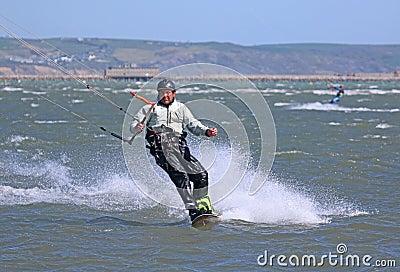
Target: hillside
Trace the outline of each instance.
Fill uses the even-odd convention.
[[[43,40],[25,40],[29,43],[40,49],[59,64],[80,74],[102,73],[108,67],[114,67],[124,64],[134,64],[147,67],[159,67],[161,71],[183,64],[205,62],[223,65],[245,74],[337,74],[360,73],[390,73],[396,70],[400,70],[400,45],[353,45],[331,44],[282,44],[276,45],[242,46],[237,44],[212,42],[202,43],[187,43],[135,40],[88,38],[55,38]],[[45,74],[49,75],[61,73],[34,52],[24,47],[14,39],[8,38],[0,38],[0,75],[26,74],[30,75]]]

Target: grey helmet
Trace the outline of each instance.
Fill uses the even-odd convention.
[[[164,79],[160,81],[157,86],[157,91],[163,90],[167,90],[176,91],[175,87],[175,83],[171,80]]]

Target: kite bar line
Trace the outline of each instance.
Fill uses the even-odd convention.
[[[29,49],[33,51],[46,60],[51,63],[61,71],[72,78],[73,79],[78,82],[97,95],[102,98],[109,103],[131,117],[134,118],[134,116],[129,113],[120,106],[107,97],[97,89],[88,84],[83,80],[78,77],[59,64],[48,56],[42,51],[36,47],[29,43],[24,40],[7,28],[0,24],[0,28],[4,30],[7,34],[14,38],[24,46]]]

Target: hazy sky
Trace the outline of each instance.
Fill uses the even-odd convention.
[[[188,42],[203,42],[207,41],[230,42],[244,45],[315,42],[322,43],[371,44],[400,44],[400,0],[239,0],[191,0],[139,1],[131,0],[0,0],[0,15],[7,18],[41,38],[58,37],[87,37],[120,38]],[[8,21],[4,17],[0,17],[0,23],[24,38],[34,37]],[[0,36],[8,36],[1,29]]]

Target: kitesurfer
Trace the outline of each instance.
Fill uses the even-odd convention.
[[[210,198],[208,192],[208,173],[198,160],[191,154],[186,142],[187,130],[197,136],[202,136],[213,137],[218,135],[218,131],[215,127],[210,128],[204,125],[192,115],[191,111],[182,103],[175,100],[176,92],[176,87],[174,82],[167,79],[160,80],[157,85],[158,97],[158,102],[154,105],[145,105],[136,115],[130,127],[131,133],[139,133],[146,127],[146,138],[151,155],[155,158],[156,163],[167,173],[172,181],[175,185],[183,201],[192,221],[198,216],[202,214],[212,214],[217,215],[211,204]],[[193,190],[191,190],[191,181],[193,184]],[[143,122],[148,115],[147,121]]]
[[[344,93],[344,87],[343,85],[339,85],[339,87],[336,86],[332,84],[330,84],[330,86],[332,89],[337,91],[337,93],[335,97],[331,99],[330,103],[337,103],[339,102],[341,97],[343,97]]]

